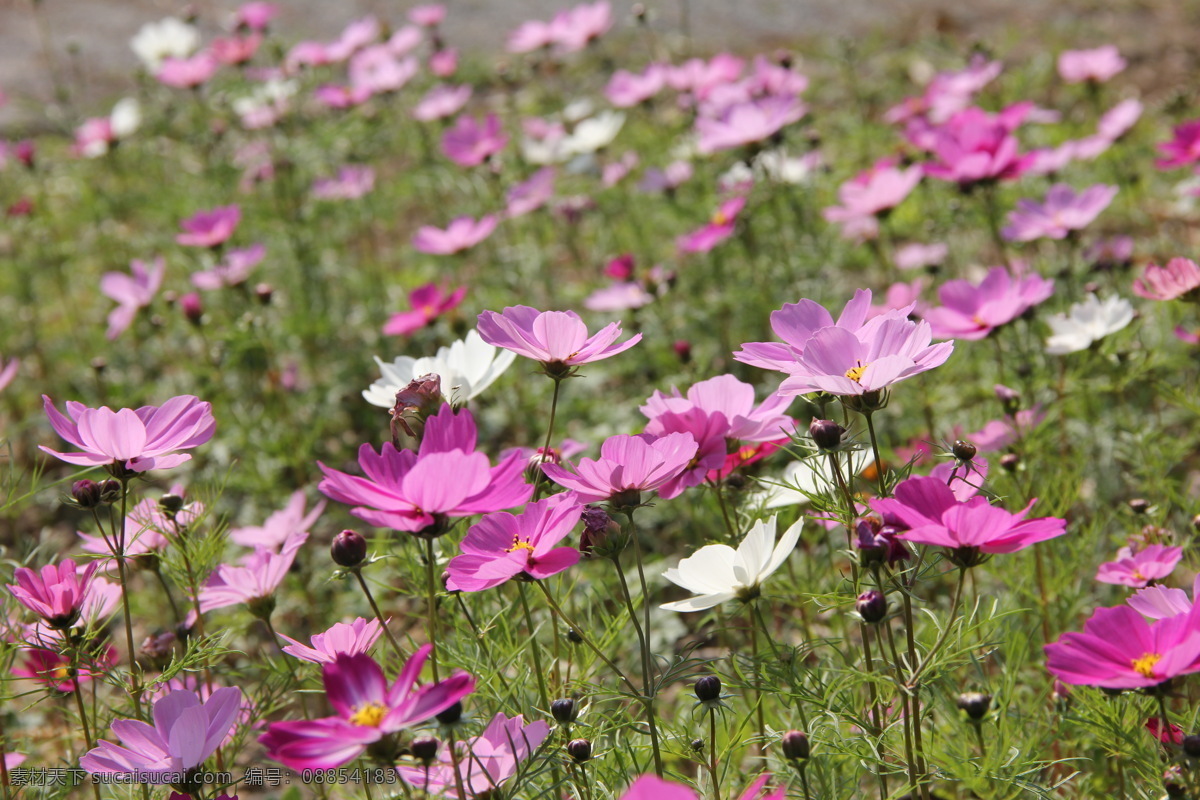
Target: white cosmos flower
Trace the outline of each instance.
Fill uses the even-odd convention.
[[[476,330],[471,329],[463,340],[458,340],[448,347],[439,348],[435,356],[416,358],[402,355],[389,364],[375,357],[383,376],[363,392],[363,397],[372,404],[384,408],[392,408],[395,404],[395,394],[415,379],[432,373],[440,377],[442,394],[452,405],[462,405],[485,390],[512,364],[516,357],[514,352],[500,349],[484,342]]]
[[[786,467],[779,481],[762,481],[766,489],[748,500],[751,505],[760,504],[763,509],[775,509],[795,505],[808,505],[813,495],[831,494],[834,490],[835,483],[828,459],[825,455],[815,455],[801,460],[792,462]],[[858,474],[875,461],[868,450],[857,450],[850,453],[851,474]],[[840,468],[845,472],[847,462],[839,455]]]
[[[1085,350],[1098,340],[1126,327],[1133,319],[1134,311],[1130,302],[1116,295],[1101,301],[1093,294],[1089,294],[1083,302],[1072,305],[1068,314],[1056,314],[1046,320],[1054,333],[1047,340],[1046,352],[1055,356]]]
[[[199,45],[199,34],[196,28],[175,17],[167,17],[161,20],[144,24],[130,42],[130,47],[151,73],[156,73],[168,57],[185,58],[193,53]]]
[[[756,521],[736,551],[727,545],[710,545],[703,547],[693,555],[680,561],[678,567],[667,570],[663,575],[670,581],[694,593],[695,597],[659,606],[665,610],[682,612],[708,609],[735,598],[750,599],[757,596],[761,584],[782,565],[795,547],[803,527],[804,517],[790,527],[776,544],[776,517],[772,516],[768,521]]]
[[[119,140],[127,137],[134,133],[140,126],[142,118],[139,102],[134,98],[123,98],[114,105],[109,117],[111,131],[114,138]]]
[[[562,145],[568,153],[576,155],[590,154],[604,148],[612,142],[624,124],[625,116],[623,112],[605,111],[595,116],[578,122]]]

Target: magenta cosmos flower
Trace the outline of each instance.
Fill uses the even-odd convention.
[[[254,553],[246,558],[243,566],[219,565],[200,592],[199,609],[202,614],[215,609],[246,603],[257,616],[268,615],[273,608],[272,596],[286,576],[299,549],[308,539],[308,532],[298,532],[290,535],[278,552],[264,548],[257,548]]]
[[[72,657],[59,649],[51,649],[40,647],[22,648],[21,653],[23,660],[21,664],[12,666],[11,674],[36,681],[47,689],[67,694],[75,691],[76,683],[81,685],[111,673],[117,666],[120,656],[113,645],[99,647],[99,652],[94,653],[84,652],[80,663],[72,665]],[[76,677],[71,677],[73,665]],[[60,643],[52,643],[57,648],[61,647]]]
[[[558,545],[573,529],[579,520],[584,508],[571,493],[564,493],[530,504],[518,515],[503,512],[486,515],[480,522],[470,528],[460,546],[462,553],[449,561],[447,588],[452,591],[480,591],[497,586],[520,574],[537,581],[563,571],[579,562],[580,554],[575,548]]]
[[[176,236],[176,242],[181,245],[200,247],[215,247],[229,240],[240,221],[242,215],[238,205],[230,205],[199,212],[180,223],[185,232]]]
[[[75,561],[65,560],[58,565],[45,565],[39,572],[29,568],[20,567],[15,570],[16,585],[8,585],[8,589],[21,604],[43,618],[49,627],[60,630],[70,627],[79,617],[93,576],[99,564],[93,560],[80,573]]]
[[[896,167],[896,159],[884,159],[875,164],[871,169],[863,172],[839,187],[839,199],[842,205],[826,208],[823,213],[825,218],[832,222],[845,223],[864,217],[881,216],[901,203],[919,183],[923,175],[921,167],[915,165],[902,170]]]
[[[967,185],[981,181],[1012,179],[1020,176],[1029,165],[1030,159],[1019,154],[1019,145],[1012,132],[1016,115],[1003,113],[992,115],[978,108],[967,108],[955,114],[943,124],[930,131],[929,148],[937,160],[925,166],[925,173],[932,177]]]
[[[1144,298],[1165,301],[1180,298],[1191,299],[1200,285],[1200,266],[1190,259],[1178,257],[1170,260],[1165,267],[1152,264],[1148,265],[1140,278],[1136,279],[1133,284],[1133,292]]]
[[[118,306],[108,314],[108,328],[106,335],[109,340],[114,340],[132,324],[138,310],[149,305],[161,286],[165,272],[165,261],[160,257],[151,262],[144,262],[136,259],[131,262],[130,274],[113,271],[104,274],[101,279],[100,286],[101,293],[117,302]]]
[[[495,215],[486,215],[477,221],[467,216],[456,217],[444,230],[429,226],[421,226],[411,241],[415,249],[423,253],[443,255],[453,254],[473,247],[491,235],[499,221]]]
[[[859,289],[846,305],[836,322],[828,310],[815,301],[805,298],[794,304],[785,304],[782,308],[771,313],[770,322],[772,329],[782,342],[762,342],[744,343],[741,350],[733,354],[736,360],[765,369],[788,372],[794,367],[796,358],[801,354],[808,339],[820,329],[837,326],[855,332],[862,328],[869,318],[872,295],[871,290]],[[913,309],[905,309],[905,316]]]
[[[647,434],[610,436],[602,445],[600,460],[581,459],[573,472],[558,465],[546,463],[541,467],[548,478],[576,493],[579,503],[607,501],[623,506],[638,505],[641,492],[656,490],[678,477],[689,465],[698,450],[698,444],[689,433],[671,433],[657,438]]]
[[[179,777],[201,766],[222,743],[241,709],[242,693],[237,687],[226,687],[214,691],[209,699],[203,703],[193,691],[178,691],[168,694],[153,704],[153,725],[137,720],[114,720],[111,726],[112,731],[127,747],[103,741],[80,759],[80,766],[91,774],[120,775],[139,773],[139,781],[155,785],[177,782]]]
[[[465,296],[467,289],[462,286],[451,293],[434,282],[416,288],[409,293],[409,299],[411,310],[394,314],[383,327],[383,334],[388,335],[408,335],[428,325],[442,314],[458,306]]]
[[[731,105],[715,117],[699,117],[696,122],[698,152],[708,154],[764,140],[779,132],[782,128],[801,119],[807,111],[806,106],[795,96],[772,95]]]
[[[989,270],[983,281],[977,286],[963,279],[949,281],[939,287],[938,295],[942,305],[927,311],[925,316],[937,338],[953,337],[970,340],[984,339],[997,328],[1015,319],[1027,310],[1043,302],[1053,294],[1054,283],[1035,274],[1015,275],[1003,267],[996,267]]]
[[[735,229],[737,217],[745,207],[746,201],[745,197],[735,197],[723,202],[708,223],[703,227],[677,238],[677,248],[682,253],[698,253],[711,251],[714,247],[732,236]]]
[[[472,93],[472,88],[467,85],[455,86],[437,85],[430,89],[413,109],[412,116],[419,121],[427,122],[451,116],[461,110],[470,98]]]
[[[418,676],[433,647],[425,644],[409,659],[392,685],[388,685],[381,667],[366,654],[340,654],[323,668],[323,680],[328,701],[337,712],[336,716],[313,720],[298,720],[272,723],[259,742],[265,746],[269,757],[295,770],[335,768],[351,761],[366,751],[369,746],[399,731],[431,718],[453,705],[474,690],[474,679],[465,672],[457,671],[441,682],[417,686]]]
[[[1027,199],[1018,200],[1017,209],[1009,214],[1010,225],[1002,231],[1003,238],[1013,241],[1030,241],[1041,238],[1062,239],[1073,232],[1081,230],[1093,221],[1111,202],[1117,192],[1117,187],[1100,184],[1092,186],[1077,194],[1072,187],[1065,184],[1055,184],[1048,190],[1044,202],[1040,203]]]
[[[1098,48],[1086,50],[1065,51],[1058,56],[1057,66],[1059,74],[1066,83],[1080,83],[1086,81],[1101,83],[1110,79],[1125,69],[1127,63],[1121,56],[1116,45],[1106,45]]]
[[[318,463],[325,475],[319,489],[332,499],[355,506],[350,513],[373,525],[424,535],[437,535],[444,531],[446,519],[493,512],[521,505],[528,501],[533,489],[523,478],[525,461],[519,452],[514,452],[493,468],[486,455],[475,450],[477,430],[471,413],[465,409],[456,412],[448,404],[428,419],[419,451],[399,450],[388,442],[377,455],[369,444],[363,444],[359,451],[359,463],[366,477],[352,476]]]
[[[1109,689],[1138,689],[1155,687],[1176,676],[1200,671],[1200,603],[1186,612],[1149,622],[1130,606],[1098,609],[1084,625],[1083,631],[1066,633],[1055,643],[1046,645],[1047,669],[1059,679],[1069,684],[1094,686]]]
[[[191,277],[192,284],[197,288],[203,290],[216,290],[241,284],[248,279],[254,267],[262,261],[266,253],[265,245],[258,243],[246,248],[229,251],[224,260],[208,270],[193,273]]]
[[[1158,149],[1166,154],[1166,158],[1156,160],[1155,165],[1160,169],[1168,169],[1190,164],[1200,159],[1200,119],[1182,123],[1174,128],[1172,140],[1158,145]]]
[[[310,636],[311,648],[283,634],[277,634],[290,644],[281,650],[303,661],[321,664],[333,663],[339,654],[354,655],[367,652],[383,633],[381,622],[377,619],[366,620],[360,617],[349,623],[336,623],[327,630]]]
[[[331,178],[320,178],[314,181],[311,190],[312,197],[328,200],[340,200],[359,199],[374,189],[375,173],[371,167],[360,165],[347,165],[340,168],[336,176]]]
[[[481,121],[467,115],[460,116],[452,127],[445,132],[442,139],[442,150],[447,157],[461,166],[470,167],[479,165],[504,148],[508,141],[508,137],[502,129],[499,117],[495,113],[490,113]]]
[[[469,798],[484,796],[516,775],[521,764],[534,753],[550,733],[550,724],[541,720],[526,724],[521,715],[510,718],[498,712],[479,736],[473,739],[455,743],[458,751],[457,763],[464,791]],[[401,766],[397,768],[401,778],[413,786],[420,787],[432,796],[441,795],[457,798],[455,764],[446,745],[439,747],[436,761],[429,768]]]
[[[61,453],[40,445],[41,450],[71,464],[90,466],[116,464],[132,472],[172,468],[190,459],[192,455],[173,452],[204,444],[212,438],[216,426],[210,404],[190,395],[173,397],[161,406],[144,406],[136,410],[124,408],[117,411],[104,407],[92,409],[70,400],[66,405],[69,417],[59,413],[48,396],[43,395],[44,408],[52,426],[60,436],[83,452]]]
[[[896,487],[894,497],[872,499],[871,507],[886,518],[908,528],[896,538],[923,544],[945,547],[952,551],[952,560],[964,567],[979,563],[980,555],[1016,552],[1035,543],[1065,534],[1065,520],[1054,517],[1023,519],[1037,500],[1032,500],[1023,510],[1014,514],[990,504],[986,498],[976,495],[962,502],[943,481],[933,477],[918,476],[905,480]]]
[[[586,325],[575,311],[540,311],[527,306],[506,307],[501,313],[486,310],[479,314],[477,327],[480,335],[486,343],[512,351],[519,355],[541,362],[549,374],[561,377],[580,365],[608,358],[631,348],[642,339],[640,332],[621,344],[614,344],[622,332],[620,322],[611,323],[589,338]]]
[[[1182,558],[1182,548],[1159,545],[1151,545],[1134,553],[1129,547],[1124,547],[1119,550],[1115,561],[1101,564],[1096,575],[1096,580],[1100,582],[1142,588],[1155,581],[1168,577]]]

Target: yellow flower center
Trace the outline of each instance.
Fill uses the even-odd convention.
[[[514,536],[512,546],[505,551],[510,553],[520,549],[528,550],[531,553],[535,552],[532,544],[527,541],[520,540],[518,536]]]
[[[844,373],[845,377],[858,383],[861,383],[861,378],[866,369],[869,365],[860,364],[849,369]]]
[[[712,218],[711,223],[716,226],[723,226],[729,223],[729,219],[727,215],[721,211],[717,211]]]
[[[54,679],[61,681],[67,680],[70,676],[70,671],[68,667],[64,666],[60,666],[54,670],[53,675]]]
[[[1162,654],[1152,653],[1145,653],[1140,658],[1134,659],[1131,663],[1133,670],[1139,674],[1147,678],[1157,677],[1154,674],[1154,667],[1162,658]]]
[[[383,720],[387,712],[387,708],[383,704],[376,702],[370,702],[358,708],[351,716],[349,720],[352,724],[371,727],[379,727]]]

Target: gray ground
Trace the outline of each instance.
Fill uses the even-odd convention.
[[[1081,48],[1114,40],[1131,61],[1131,75],[1148,91],[1180,77],[1195,86],[1194,42],[1200,1],[1183,0],[645,0],[658,29],[665,31],[689,30],[697,50],[771,48],[824,37],[857,37],[880,31],[899,40],[933,30],[956,34],[965,43],[1003,34],[1006,47],[1035,42],[1050,28],[1059,40]],[[142,23],[192,8],[212,29],[237,5],[236,0],[198,0],[190,4],[172,0],[0,0],[0,86],[10,97],[10,104],[0,111],[0,134],[16,123],[47,116],[71,127],[82,116],[102,110],[100,103],[129,86],[136,61],[127,42]],[[499,54],[506,33],[527,18],[545,19],[574,0],[444,0],[449,9],[445,36],[465,52]],[[277,25],[287,39],[333,38],[347,21],[370,12],[399,23],[412,0],[276,0],[285,8]],[[55,102],[51,70],[75,90],[74,109]],[[631,0],[612,0],[620,25],[630,25]]]

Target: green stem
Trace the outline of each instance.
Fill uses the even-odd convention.
[[[127,648],[130,666],[130,694],[134,702],[136,718],[144,721],[141,702],[141,689],[137,674],[136,652],[134,644],[128,587],[125,565],[125,533],[127,521],[128,478],[121,477],[121,533],[117,534],[114,523],[113,533],[117,546],[117,561],[125,626]]]
[[[583,631],[581,627],[573,622],[560,607],[543,582],[539,581],[535,584],[542,590],[550,607],[567,626],[578,634],[583,643],[599,657],[627,687],[633,695],[638,696],[638,691],[627,676],[623,672]]]
[[[554,381],[554,388],[550,415],[544,445],[539,457],[539,467],[535,482],[533,500],[537,501],[540,497],[542,485],[546,477],[540,466],[547,462],[550,452],[550,447],[552,439],[561,384],[564,378],[551,376]]]
[[[710,755],[709,769],[712,782],[713,796],[714,800],[721,800],[720,793],[720,785],[717,761],[717,749],[716,708],[709,709]]]
[[[533,661],[540,697],[545,711],[550,711],[550,701],[533,624],[525,587],[525,581],[519,580],[517,582],[521,604],[524,616],[529,639],[529,646]]]
[[[407,657],[392,633],[365,580],[359,568],[352,568],[352,572],[360,586],[385,635],[402,663]]]
[[[632,601],[631,593],[619,560],[619,555],[614,554],[613,559],[621,586],[624,601],[638,637],[641,659],[643,688],[639,698],[643,704],[651,737],[656,773],[660,778],[664,772],[658,745],[658,739],[653,700],[650,696],[650,688],[649,665],[647,659],[648,648],[645,634]]]
[[[888,496],[887,490],[884,466],[880,454],[878,443],[878,439],[873,422],[874,411],[868,411],[864,413],[867,424],[869,437],[871,442],[873,456],[878,484],[878,493],[881,498]]]
[[[433,542],[432,538],[425,538],[426,582],[428,625],[429,642],[432,646],[430,661],[435,683],[440,680],[439,673],[437,645],[437,636],[438,632],[435,583],[437,579],[435,565],[435,558]]]

